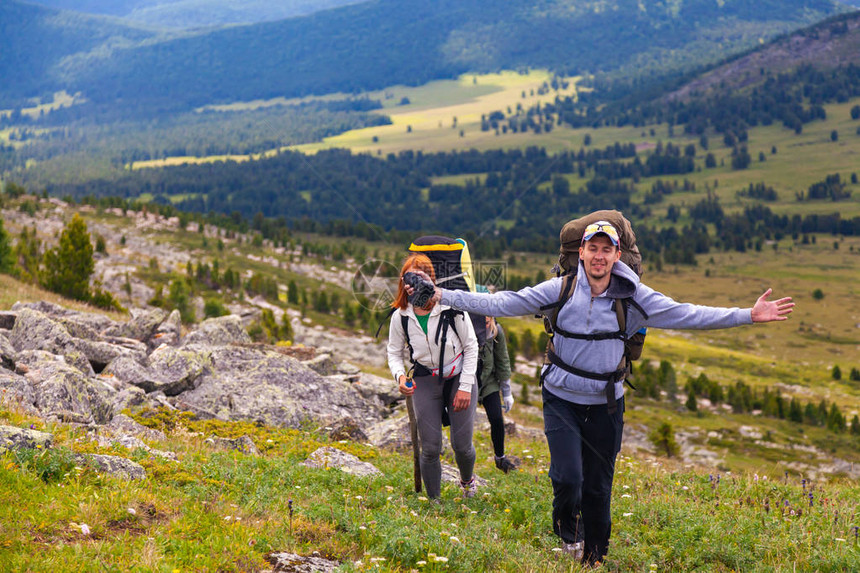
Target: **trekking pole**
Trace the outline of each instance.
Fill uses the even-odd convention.
[[[411,440],[412,444],[413,454],[414,486],[416,493],[420,493],[422,489],[420,463],[420,444],[418,440],[418,434],[417,423],[413,403],[412,395],[407,395],[406,400],[407,410],[409,419]],[[411,377],[406,380],[405,386],[409,388],[413,387],[413,383]]]

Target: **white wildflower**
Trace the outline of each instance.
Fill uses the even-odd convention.
[[[459,538],[455,536],[451,536],[449,540],[451,540],[449,541],[456,544],[460,543],[460,542]]]
[[[81,532],[83,535],[87,535],[88,536],[91,534],[91,530],[87,524],[81,524],[80,526]]]
[[[633,515],[634,514],[629,512],[627,513],[623,513],[623,517],[629,517]]]
[[[620,497],[625,498],[630,498],[633,497],[629,494],[624,494]]]
[[[448,562],[448,558],[444,556],[436,556],[435,559],[436,562],[446,563]]]
[[[132,515],[136,515],[136,510],[133,508],[129,507],[127,510],[128,513]]]

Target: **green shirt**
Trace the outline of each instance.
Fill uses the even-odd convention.
[[[416,317],[421,327],[426,335],[428,331],[428,325],[430,313],[423,315],[415,314]]]

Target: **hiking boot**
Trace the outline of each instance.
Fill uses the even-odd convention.
[[[584,552],[584,542],[580,541],[580,542],[571,543],[563,542],[562,545],[562,552],[570,556],[578,561],[582,560]]]
[[[506,473],[511,471],[515,471],[521,465],[516,462],[516,458],[512,459],[507,456],[503,456],[496,459],[496,467]]]
[[[495,464],[497,468],[506,473],[517,470],[518,465],[506,456],[500,457],[502,458],[496,457],[495,460]]]
[[[463,490],[463,498],[471,498],[475,496],[477,491],[477,483],[473,475],[472,478],[467,482],[460,481],[460,485]]]

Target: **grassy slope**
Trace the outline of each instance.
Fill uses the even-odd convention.
[[[544,443],[512,438],[508,450],[524,459],[521,471],[506,476],[493,469],[487,435],[479,433],[477,473],[490,481],[475,499],[461,500],[455,487],[445,484],[440,506],[411,491],[410,457],[353,443],[333,443],[322,434],[240,424],[182,421],[162,441],[151,445],[178,453],[178,464],[117,446],[100,452],[131,457],[147,468],[149,480],[129,483],[63,462],[62,455],[40,452],[0,456],[0,565],[5,570],[40,571],[131,568],[142,571],[245,571],[266,569],[265,555],[286,550],[308,555],[312,550],[345,563],[345,570],[382,570],[475,571],[479,570],[574,571],[579,567],[553,550],[558,545],[549,528],[551,486],[546,475],[548,456]],[[853,528],[860,494],[856,482],[802,485],[796,477],[785,480],[724,473],[718,478],[664,461],[622,455],[617,464],[609,570],[669,570],[748,571],[855,570],[860,564],[860,553]],[[334,469],[309,469],[298,464],[317,447],[332,444],[376,465],[385,475],[371,479],[351,476]],[[0,423],[35,426],[56,433],[59,448],[90,452],[99,450],[80,429],[46,426],[13,410],[0,410]],[[212,432],[222,436],[251,435],[263,452],[260,458],[213,451],[203,441]]]

